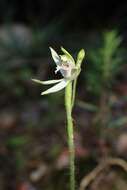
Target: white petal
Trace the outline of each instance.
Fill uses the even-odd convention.
[[[62,51],[74,64],[75,62],[73,58],[69,52],[62,47],[61,48]]]
[[[35,79],[33,79],[31,80],[37,83],[45,85],[54,84],[62,81],[64,79],[53,80],[43,81]]]
[[[67,86],[70,81],[68,80],[63,79],[61,82],[56,85],[41,93],[41,95],[46,95],[47,94],[56,92],[61,90]]]
[[[51,53],[53,59],[56,64],[57,65],[61,65],[61,58],[60,57],[53,48],[50,47]]]

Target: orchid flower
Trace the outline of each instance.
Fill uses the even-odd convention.
[[[76,79],[80,72],[81,71],[80,64],[78,64],[78,59],[80,63],[80,59],[78,56],[77,65],[75,62],[72,56],[62,47],[61,50],[63,54],[62,55],[58,55],[56,51],[52,48],[50,47],[52,57],[56,65],[55,75],[59,71],[63,77],[62,79],[55,80],[41,81],[36,79],[32,79],[32,81],[45,85],[48,85],[57,83],[57,84],[45,91],[41,93],[41,95],[45,95],[47,94],[56,92],[61,90],[66,87],[69,83],[71,81],[75,79]],[[81,49],[80,53],[82,51]]]
[[[69,151],[70,173],[70,190],[75,190],[75,155],[74,138],[73,127],[72,110],[74,105],[75,99],[76,89],[77,79],[79,74],[81,70],[81,64],[84,58],[85,54],[84,50],[82,49],[79,51],[76,62],[74,60],[70,53],[68,52],[63,48],[61,48],[63,54],[62,55],[58,55],[54,49],[50,47],[52,57],[56,65],[55,75],[58,72],[60,72],[63,77],[62,79],[55,80],[41,81],[36,79],[32,79],[33,81],[44,85],[48,85],[57,83],[57,84],[45,91],[40,94],[43,95],[56,92],[62,90],[64,87],[65,89],[65,104],[67,120],[67,124],[68,142]]]

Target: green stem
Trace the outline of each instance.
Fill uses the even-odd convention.
[[[76,91],[77,79],[78,78],[76,78],[73,83],[73,87],[72,96],[72,110],[75,102]]]
[[[72,111],[72,82],[70,82],[67,86],[65,90],[65,105],[67,117],[67,127],[68,139],[69,153],[70,169],[70,190],[74,190],[75,188],[75,167],[74,163],[75,155],[74,138],[73,129]]]

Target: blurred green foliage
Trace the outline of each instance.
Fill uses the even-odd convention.
[[[89,55],[89,62],[90,66],[89,67],[90,69],[85,72],[86,76],[86,80],[87,88],[89,91],[95,95],[101,95],[102,92],[104,88],[110,89],[115,80],[115,77],[121,69],[121,65],[125,64],[124,63],[123,60],[123,56],[122,54],[123,50],[120,45],[121,45],[122,39],[114,29],[113,31],[105,32],[101,41],[101,47],[97,48],[96,46],[93,50],[90,50]]]
[[[18,136],[20,137],[15,136],[10,138],[9,138],[7,142],[6,141],[7,145],[8,145],[12,147],[13,148],[18,148],[22,146],[28,142],[28,138],[24,136]]]

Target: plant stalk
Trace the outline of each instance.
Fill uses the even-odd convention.
[[[76,78],[73,83],[73,87],[72,96],[72,109],[73,109],[75,101],[76,91],[77,79],[78,78]]]
[[[66,111],[67,121],[67,125],[68,141],[69,152],[70,172],[70,190],[75,190],[75,162],[74,164],[75,158],[75,153],[74,140],[73,127],[72,110],[72,82],[70,82],[67,86],[65,90],[65,105]]]

